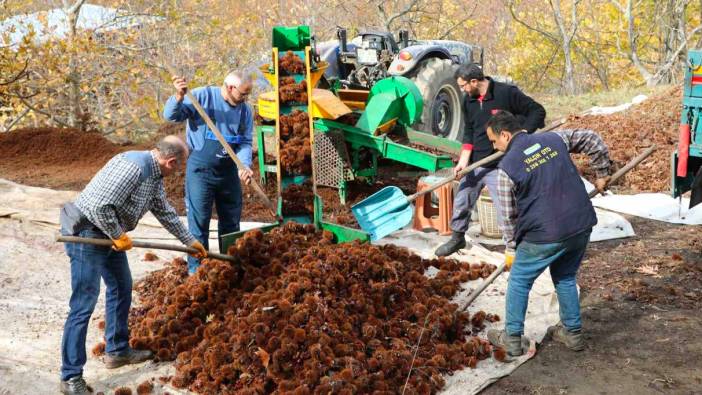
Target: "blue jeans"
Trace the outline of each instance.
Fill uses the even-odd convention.
[[[483,188],[487,186],[489,194],[496,205],[499,209],[497,191],[497,168],[487,168],[479,167],[464,176],[461,180],[454,199],[453,212],[450,226],[452,231],[464,233],[468,231],[471,220],[471,213],[478,199]],[[498,223],[501,228],[502,220],[501,213],[498,208],[497,214]]]
[[[186,172],[185,201],[189,229],[195,238],[202,243],[205,248],[209,250],[209,228],[213,202],[216,207],[218,219],[218,236],[239,231],[242,206],[242,190],[236,167],[219,170],[208,167],[200,167],[188,163]],[[188,256],[188,269],[190,274],[194,273],[200,265],[200,261],[194,257]],[[220,250],[222,248],[220,239]]]
[[[89,322],[99,295],[101,277],[106,285],[106,325],[105,329],[106,353],[113,355],[119,355],[128,351],[129,332],[128,325],[128,315],[131,303],[132,291],[132,279],[125,252],[117,252],[110,248],[77,243],[65,243],[65,250],[70,259],[72,292],[69,305],[70,309],[64,328],[62,343],[62,356],[61,379],[65,381],[72,377],[82,374],[86,359],[86,338]],[[100,231],[83,230],[77,236],[95,238],[107,238]]]
[[[510,273],[506,298],[506,318],[505,329],[507,334],[512,336],[523,335],[524,331],[524,321],[528,303],[528,296],[535,280],[548,267],[558,297],[560,318],[565,328],[571,331],[577,331],[581,329],[580,307],[576,283],[576,275],[585,252],[589,239],[591,231],[589,230],[557,243],[539,244],[522,241],[517,248],[514,262]]]

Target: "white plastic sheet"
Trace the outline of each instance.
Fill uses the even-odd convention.
[[[660,193],[643,193],[634,195],[609,195],[601,197],[597,197],[593,199],[593,205],[597,207],[622,213],[665,222],[679,224],[697,225],[702,224],[702,205],[695,206],[692,210],[688,209],[689,205],[689,198],[675,199],[668,195]]]

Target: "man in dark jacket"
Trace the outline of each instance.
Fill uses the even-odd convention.
[[[458,163],[454,169],[454,175],[471,164],[496,152],[486,133],[485,125],[491,116],[501,111],[509,111],[515,115],[524,129],[530,133],[544,126],[545,108],[513,85],[497,82],[484,75],[480,66],[476,64],[459,66],[455,75],[458,85],[466,94],[463,103],[465,122],[462,152]],[[471,213],[482,189],[486,186],[493,201],[497,201],[496,182],[496,168],[499,162],[498,160],[482,166],[467,174],[461,181],[454,200],[451,228],[453,232],[451,239],[436,250],[436,256],[447,256],[466,246],[465,235],[471,221]],[[502,220],[501,213],[497,209],[498,219],[501,226]]]
[[[594,186],[602,192],[609,181],[610,160],[607,148],[600,136],[591,130],[581,129],[562,130],[530,135],[513,115],[507,112],[500,112],[487,122],[487,135],[496,148],[505,153],[499,165],[497,177],[500,210],[504,217],[503,233],[510,249],[516,248],[516,256],[510,273],[506,297],[505,330],[488,330],[488,338],[493,345],[504,347],[510,356],[522,355],[527,342],[523,335],[529,293],[536,278],[548,267],[558,297],[560,322],[548,329],[548,334],[555,340],[563,343],[573,351],[582,351],[585,346],[582,331],[576,276],[587,246],[592,228],[597,222],[597,217],[580,176],[570,157],[569,153],[586,153],[590,158],[590,166],[598,176]],[[505,264],[509,267],[511,262],[506,259]]]

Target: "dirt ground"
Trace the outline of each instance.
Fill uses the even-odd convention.
[[[702,253],[699,227],[674,225],[635,217],[627,216],[638,236],[632,238],[599,242],[590,245],[579,275],[581,290],[583,324],[588,345],[585,351],[577,354],[556,343],[546,340],[539,348],[536,357],[523,365],[512,374],[489,387],[484,394],[606,394],[610,393],[629,394],[698,394],[702,392],[702,339],[699,335],[702,322],[699,312],[702,305]]]

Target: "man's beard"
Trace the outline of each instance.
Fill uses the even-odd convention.
[[[469,94],[472,98],[478,98],[480,95],[480,89],[477,87],[470,89]]]

